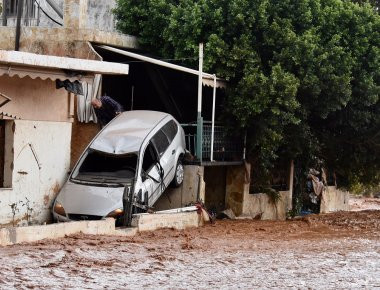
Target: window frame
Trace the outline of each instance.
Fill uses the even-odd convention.
[[[164,131],[162,130],[163,126],[152,136],[152,137],[150,141],[153,145],[158,155],[159,159],[160,160],[164,154],[165,154],[169,147],[171,143]],[[159,147],[158,149],[154,141],[155,136],[161,132],[166,139],[168,143],[168,144],[165,149],[162,153],[161,155],[159,149]]]

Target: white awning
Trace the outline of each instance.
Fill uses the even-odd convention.
[[[153,58],[134,53],[127,51],[104,45],[97,45],[101,48],[109,51],[127,56],[136,59],[150,63],[165,67],[184,72],[188,73],[199,76],[199,71],[193,69],[178,65],[167,62]],[[206,73],[203,73],[203,85],[214,87],[214,75]],[[217,88],[226,88],[226,81],[222,79],[217,78],[216,84]]]
[[[20,77],[30,76],[31,78],[52,79],[52,80],[59,79],[63,80],[68,79],[72,81],[75,80],[82,80],[88,78],[88,77],[93,78],[95,74],[127,75],[129,71],[129,65],[117,63],[93,60],[64,57],[60,57],[48,55],[42,55],[24,52],[14,51],[8,51],[0,50],[0,76],[5,74],[11,76],[17,75]]]

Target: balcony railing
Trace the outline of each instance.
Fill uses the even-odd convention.
[[[214,133],[213,146],[211,146],[212,138],[212,127],[211,122],[203,121],[202,134],[201,150],[197,146],[197,123],[181,124],[185,131],[186,149],[199,161],[240,161],[244,159],[244,137],[233,137],[229,134],[224,126],[220,125],[214,125]],[[197,156],[197,153],[201,152],[201,156]]]

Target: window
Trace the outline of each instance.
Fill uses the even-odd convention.
[[[152,141],[157,150],[160,157],[162,156],[168,147],[169,145],[169,143],[168,139],[162,130],[162,129],[156,133],[152,139]]]
[[[155,150],[152,144],[150,142],[148,146],[147,146],[145,151],[144,154],[142,167],[143,171],[148,172],[153,165],[157,162],[157,158]]]
[[[165,134],[168,137],[170,144],[176,135],[178,130],[178,128],[177,124],[172,120],[165,124],[164,127],[162,129]]]
[[[133,154],[115,155],[93,150],[90,150],[81,163],[78,170],[73,174],[73,178],[82,181],[87,181],[109,183],[122,183],[131,179],[134,178],[137,164],[137,155]]]
[[[10,188],[12,185],[13,162],[13,139],[14,125],[15,123],[11,120],[0,120],[0,188]]]
[[[23,16],[27,18],[34,17],[36,17],[36,8],[34,2],[34,0],[24,0],[23,11]],[[19,1],[17,0],[8,0],[6,4],[6,11],[8,16],[17,16],[18,4]]]

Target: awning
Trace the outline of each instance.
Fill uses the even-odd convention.
[[[180,71],[189,73],[195,75],[199,76],[199,71],[193,69],[178,65],[167,62],[153,58],[134,53],[127,51],[104,45],[97,45],[101,48],[109,51],[127,56],[136,59],[150,63],[169,68]],[[203,85],[214,87],[214,75],[206,73],[203,73]],[[220,78],[216,78],[216,88],[226,88],[226,81]]]
[[[3,75],[16,76],[23,77],[28,76],[34,79],[38,77],[42,79],[49,79],[54,80],[58,79],[62,80],[69,79],[70,81],[79,80],[85,80],[89,78],[93,78],[95,74],[122,75],[127,75],[129,71],[129,66],[125,64],[101,61],[65,57],[61,57],[46,55],[42,55],[24,52],[14,51],[8,51],[0,50],[0,76]]]

